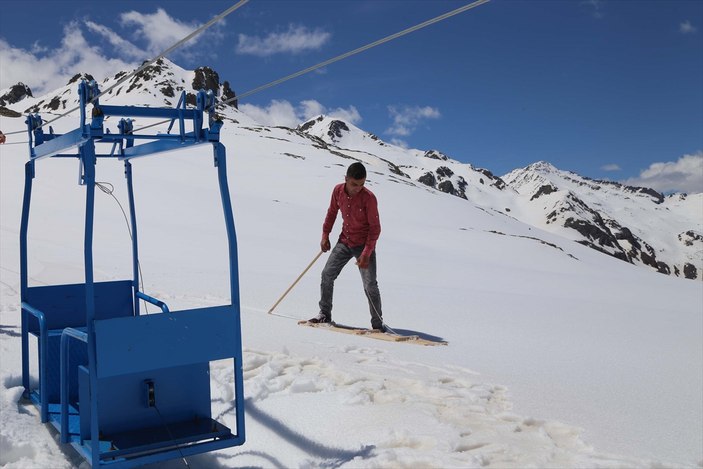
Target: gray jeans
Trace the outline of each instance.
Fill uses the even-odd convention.
[[[331,318],[334,283],[344,267],[352,258],[358,259],[363,250],[364,246],[350,248],[342,243],[338,242],[332,250],[321,275],[321,299],[319,303],[320,312]],[[376,277],[376,253],[374,250],[370,257],[368,268],[363,269],[359,269],[370,310],[372,327],[379,328],[383,325],[382,318],[381,299]]]

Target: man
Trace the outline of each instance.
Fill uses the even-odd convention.
[[[382,316],[380,293],[376,278],[376,259],[375,246],[381,231],[376,196],[364,186],[366,179],[366,170],[362,163],[357,162],[350,165],[346,173],[345,182],[334,187],[324,223],[322,238],[320,245],[323,252],[329,251],[331,246],[329,236],[337,216],[337,212],[341,210],[343,221],[342,231],[337,243],[331,253],[321,275],[321,298],[319,303],[320,313],[309,321],[315,323],[331,323],[331,316],[334,282],[345,265],[354,257],[359,270],[370,310],[372,327],[376,330],[385,331]]]

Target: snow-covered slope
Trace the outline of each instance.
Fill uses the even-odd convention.
[[[228,150],[230,182],[238,231],[248,437],[245,446],[189,459],[192,467],[625,467],[696,466],[702,459],[703,329],[701,283],[663,275],[626,263],[519,219],[537,211],[520,203],[522,195],[488,172],[455,161],[436,151],[407,150],[384,143],[351,126],[329,135],[333,120],[326,117],[295,129],[262,127],[233,108],[226,108],[222,139]],[[167,302],[171,310],[228,302],[226,249],[211,151],[206,148],[133,161],[144,291]],[[346,166],[358,159],[369,169],[368,186],[378,197],[383,231],[377,247],[385,320],[392,328],[441,337],[450,343],[445,347],[423,348],[406,344],[391,344],[297,326],[294,320],[315,315],[323,260],[317,263],[276,310],[280,317],[265,313],[318,251],[321,226],[332,186],[342,180]],[[79,460],[58,448],[55,438],[34,415],[15,405],[20,395],[18,237],[26,147],[0,145],[0,463],[10,467],[69,467]],[[30,284],[82,282],[83,188],[76,184],[76,161],[59,159],[38,162],[30,227]],[[96,202],[96,281],[131,277],[130,240],[122,213],[112,198],[99,192]],[[336,283],[334,319],[350,325],[367,325],[369,317],[357,273],[350,264]],[[146,85],[106,97],[106,102],[161,105],[167,97],[157,88]],[[212,370],[216,415],[231,406],[229,367],[217,365]],[[122,164],[101,158],[97,178],[115,185],[114,196],[126,205]],[[698,198],[668,198],[670,211],[695,216]],[[444,193],[439,183],[449,180],[456,190],[463,178],[465,198]],[[0,128],[7,132],[23,129],[22,119],[0,118]],[[187,73],[170,64],[175,82],[189,90]],[[58,133],[77,125],[71,116],[53,124]],[[33,102],[41,108],[63,92],[55,92]],[[149,80],[162,84],[166,77],[162,72]]]
[[[522,169],[515,170],[504,177],[505,181],[521,195],[520,202],[523,221],[562,235],[626,261],[648,266],[662,273],[693,279],[703,279],[703,194],[677,194],[667,197],[651,189],[628,186],[613,182],[588,179],[571,172],[562,171],[545,162],[539,162]]]
[[[560,235],[627,262],[679,277],[703,280],[703,197],[700,193],[689,196],[681,194],[665,197],[652,189],[627,186],[608,181],[595,181],[570,172],[562,171],[545,162],[539,162],[497,178],[489,170],[456,161],[438,150],[405,149],[385,142],[376,136],[340,119],[320,116],[301,124],[294,132],[309,139],[307,144],[354,159],[378,159],[398,178],[397,182],[428,188],[460,197],[487,210],[503,213],[534,226]],[[139,103],[151,106],[175,106],[183,90],[188,103],[194,104],[196,89],[212,89],[223,100],[232,100],[235,95],[227,81],[221,82],[217,72],[207,67],[186,71],[166,59],[161,59],[154,64],[115,88],[102,98],[102,103],[119,104]],[[73,77],[66,86],[42,97],[34,97],[19,84],[7,91],[8,112],[32,112],[61,113],[77,104],[76,82],[81,78],[92,79],[91,75],[83,73]],[[231,123],[241,123],[262,132],[269,131],[236,109],[236,100],[218,109]],[[107,89],[127,73],[122,72],[101,81],[101,89]],[[682,198],[689,199],[685,208],[678,210]],[[146,119],[136,127],[152,123]]]
[[[221,82],[217,72],[206,66],[191,71],[185,70],[166,59],[162,58],[114,88],[101,98],[102,104],[135,104],[158,107],[176,107],[182,92],[186,91],[186,103],[195,106],[195,93],[200,89],[212,90],[222,101],[232,100],[229,104],[221,105],[218,109],[237,115],[242,115],[235,111],[237,104],[234,92],[226,80]],[[48,113],[47,118],[54,114],[61,114],[74,107],[79,103],[77,88],[78,82],[83,79],[90,81],[95,79],[90,73],[78,73],[63,87],[39,97],[31,97],[31,92],[22,99],[13,102],[8,100],[8,109],[23,113]],[[125,71],[97,82],[101,90],[107,90],[129,73]],[[246,121],[251,121],[245,117]]]
[[[487,170],[475,168],[469,164],[460,163],[437,150],[422,151],[413,149],[407,149],[386,143],[373,134],[366,132],[347,122],[325,116],[319,116],[300,125],[297,129],[321,140],[332,147],[358,153],[366,153],[382,159],[388,164],[392,172],[407,179],[419,182],[426,186],[466,199],[470,195],[485,192],[496,197],[496,191],[483,191],[480,186],[491,186],[500,190],[506,187],[504,183]],[[468,185],[475,186],[473,191]]]

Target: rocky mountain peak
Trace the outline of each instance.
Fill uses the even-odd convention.
[[[429,150],[424,153],[424,157],[432,159],[436,159],[438,160],[445,161],[449,160],[449,157],[441,152],[433,149],[434,150]]]
[[[341,139],[343,136],[343,132],[349,132],[349,128],[346,123],[340,120],[334,120],[330,122],[328,134],[333,140],[337,139]]]
[[[662,273],[695,279],[703,279],[703,268],[700,255],[703,249],[703,228],[700,221],[700,208],[703,204],[703,194],[664,196],[653,189],[629,186],[616,182],[590,179],[573,172],[561,170],[547,161],[539,161],[501,177],[495,176],[488,170],[462,163],[435,149],[425,151],[390,145],[346,120],[326,115],[319,115],[299,125],[296,130],[256,127],[257,132],[289,132],[288,138],[299,138],[320,150],[339,157],[367,161],[376,166],[377,177],[385,166],[392,182],[450,194],[492,211],[502,213],[544,230],[555,233],[630,263],[643,265]],[[234,98],[234,92],[212,67],[203,66],[191,71],[182,69],[166,59],[160,59],[109,92],[110,104],[133,104],[174,107],[183,91],[188,103],[194,104],[196,89],[210,89],[224,100]],[[0,111],[38,112],[65,109],[77,102],[76,81],[93,78],[89,74],[82,73],[73,77],[69,84],[39,98],[33,98],[30,89],[21,83],[0,93],[0,103],[20,102]],[[100,89],[107,89],[129,72],[121,72],[100,82]],[[230,108],[218,107],[223,115],[239,116],[234,99]],[[305,159],[288,151],[284,154]]]
[[[694,279],[703,277],[700,264],[696,267],[696,249],[700,249],[695,224],[675,205],[686,203],[686,196],[666,197],[651,188],[629,186],[618,182],[592,179],[573,172],[560,170],[549,163],[541,161],[507,174],[504,179],[526,202],[525,206],[532,214],[541,212],[545,216],[543,228],[572,238],[580,243],[628,262],[647,266],[659,272]],[[664,230],[666,241],[661,241],[661,233],[651,233],[651,227],[644,219],[657,211],[660,216],[675,209],[679,214],[667,214],[670,220],[667,229],[676,227],[678,238]],[[670,253],[665,253],[661,246],[665,244],[670,247]]]
[[[323,139],[329,143],[336,144],[340,142],[347,134],[351,133],[353,129],[363,133],[361,130],[343,120],[325,115],[319,115],[298,126],[298,130]]]
[[[28,97],[32,97],[33,96],[30,88],[26,85],[19,81],[18,83],[0,93],[0,106],[5,106],[16,103]]]
[[[325,119],[325,115],[320,115],[307,121],[303,123],[298,126],[298,130],[305,132],[313,128],[316,124],[321,122]]]
[[[204,67],[199,67],[194,70],[194,78],[192,82],[192,88],[196,90],[200,89],[211,90],[215,93],[219,93],[220,83],[218,73],[209,67],[203,66]]]
[[[186,91],[186,103],[191,106],[196,106],[196,92],[201,89],[210,90],[223,101],[228,101],[226,105],[222,104],[218,105],[219,110],[237,107],[236,96],[228,81],[221,82],[219,74],[211,68],[206,66],[199,67],[192,72],[184,69],[165,58],[160,58],[108,92],[112,98],[129,94],[138,94],[133,98],[127,98],[125,102],[154,106],[176,106],[182,92]],[[83,72],[75,75],[68,81],[67,85],[39,98],[31,99],[23,108],[13,107],[12,111],[20,111],[24,113],[61,110],[78,103],[77,84],[80,80],[90,81],[94,79],[93,75]],[[0,106],[8,105],[28,97],[32,97],[31,92],[25,85],[19,84],[0,97]],[[106,90],[130,72],[122,71],[99,82],[100,90]],[[25,95],[22,95],[22,89],[26,89]],[[6,104],[2,104],[3,98]]]
[[[545,173],[552,173],[559,172],[561,171],[550,163],[545,161],[539,161],[529,165],[524,169],[527,171],[533,171]]]
[[[75,75],[67,82],[67,85],[72,85],[70,84],[76,83],[81,80],[85,80],[89,82],[94,80],[94,78],[91,74],[87,73],[79,73]]]

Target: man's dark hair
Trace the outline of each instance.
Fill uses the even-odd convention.
[[[355,162],[349,166],[347,171],[346,176],[352,179],[358,180],[366,178],[367,174],[366,175],[366,170],[363,164],[359,162]]]

